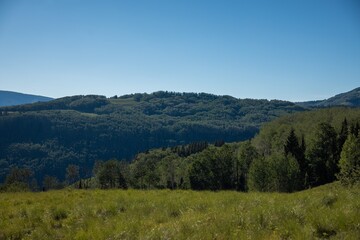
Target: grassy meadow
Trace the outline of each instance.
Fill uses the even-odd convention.
[[[36,193],[29,192],[23,193],[0,193],[0,239],[316,239],[320,238],[341,239],[360,239],[360,187],[343,188],[337,182],[320,187],[292,194],[270,193],[242,193],[230,191],[210,192],[156,190],[143,191],[139,190],[77,190],[69,189]]]

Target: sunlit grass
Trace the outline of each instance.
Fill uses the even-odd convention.
[[[344,189],[336,183],[314,189],[292,194],[266,193],[210,192],[155,190],[148,191],[132,190],[66,190],[35,193],[0,193],[0,239],[310,239],[323,238],[346,239],[359,239],[360,233],[360,192],[359,188]]]

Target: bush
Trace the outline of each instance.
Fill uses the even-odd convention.
[[[54,220],[59,221],[63,219],[66,219],[68,215],[66,211],[66,210],[58,208],[57,208],[53,210],[52,216]]]

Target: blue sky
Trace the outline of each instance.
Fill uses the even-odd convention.
[[[57,97],[81,94],[99,94],[109,96],[140,92],[151,92],[159,90],[182,92],[205,92],[221,95],[229,95],[239,98],[279,99],[295,101],[324,99],[360,86],[360,2],[356,0],[322,0],[228,1],[196,0],[186,1],[164,0],[121,0],[117,1],[103,0],[0,0],[0,89]]]

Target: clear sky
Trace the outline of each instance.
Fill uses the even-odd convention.
[[[0,0],[0,89],[56,97],[83,94],[99,94],[108,96],[164,90],[180,92],[205,92],[221,95],[229,95],[239,98],[279,99],[292,101],[324,99],[360,86],[360,0],[261,0],[240,1],[213,0],[128,0]]]

